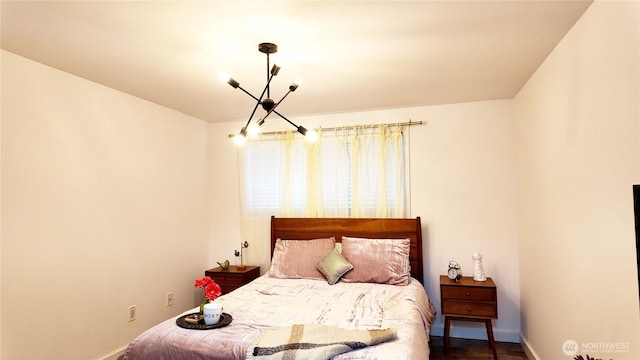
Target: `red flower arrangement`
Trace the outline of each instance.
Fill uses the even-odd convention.
[[[202,287],[204,294],[204,300],[200,307],[200,312],[202,313],[204,308],[204,304],[210,301],[214,300],[221,295],[221,288],[214,280],[207,276],[203,277],[203,278],[195,280],[195,287]]]

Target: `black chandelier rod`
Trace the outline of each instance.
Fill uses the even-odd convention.
[[[260,98],[257,98],[253,95],[238,85],[238,89],[239,88],[255,100],[256,100],[256,103],[246,124],[244,128],[246,129],[246,128],[250,123],[258,107],[261,103],[264,96],[265,92],[267,92],[267,98],[269,98],[268,90],[269,88],[270,83],[273,78],[274,75],[268,73],[267,78],[267,83],[260,96]],[[265,117],[262,119],[266,119],[266,115]]]
[[[266,70],[267,76],[267,83],[265,88],[267,92],[267,98],[270,98],[270,88],[269,84],[271,80],[273,77],[273,75],[270,76],[270,59],[269,52],[266,52],[267,64]],[[264,90],[263,93],[264,95]]]
[[[270,109],[262,119],[264,120],[273,112],[287,121],[291,124],[297,127],[297,126],[287,119],[282,115],[275,111],[275,110],[284,99],[293,91],[298,87],[294,84],[289,87],[289,89],[281,99],[276,103],[275,104],[272,109]]]
[[[273,112],[280,117],[286,121],[293,126],[297,128],[298,128],[298,125],[297,125],[287,118],[278,112],[274,110]]]
[[[301,125],[299,126],[294,123],[284,116],[278,112],[277,111],[273,111],[275,114],[279,116],[297,129],[297,131],[303,135],[307,135],[306,134],[308,130]]]

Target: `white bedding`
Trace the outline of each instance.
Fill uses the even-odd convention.
[[[333,286],[322,280],[288,279],[276,279],[264,275],[247,285],[217,299],[224,307],[224,312],[233,316],[232,324],[223,328],[208,330],[190,330],[179,327],[175,324],[176,317],[159,324],[139,335],[127,348],[119,360],[154,359],[189,360],[198,359],[245,359],[245,354],[262,330],[290,326],[296,324],[324,324],[350,329],[372,329],[391,328],[397,331],[397,338],[391,341],[338,355],[333,360],[362,359],[429,359],[428,341],[430,324],[434,317],[433,308],[421,284],[413,278],[407,286],[400,286],[366,283],[338,283]]]

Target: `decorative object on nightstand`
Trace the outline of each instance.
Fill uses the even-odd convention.
[[[488,279],[487,278],[483,269],[482,260],[482,254],[481,254],[477,252],[472,255],[472,256],[474,260],[474,272],[473,279],[476,281],[485,281]]]
[[[462,273],[461,268],[457,262],[455,261],[449,261],[447,275],[451,280],[458,281],[461,277],[462,279]]]
[[[236,257],[240,257],[240,265],[237,266],[238,271],[239,270],[243,270],[247,267],[243,264],[243,250],[249,246],[249,242],[245,241],[240,245],[240,251],[236,250],[234,252]]]
[[[224,295],[250,282],[260,276],[260,266],[246,266],[242,269],[237,266],[231,265],[226,271],[219,267],[213,268],[205,271],[205,275],[213,279],[222,289]]]
[[[472,277],[463,277],[458,281],[453,281],[446,276],[442,275],[440,277],[441,303],[441,312],[444,319],[445,326],[444,331],[444,347],[446,352],[449,347],[449,339],[450,325],[452,320],[472,321],[480,321],[485,323],[489,344],[495,360],[497,356],[492,326],[492,319],[498,319],[497,298],[497,289],[495,284],[491,278],[486,278],[486,281],[474,281]]]
[[[228,270],[230,263],[228,259],[221,263],[219,262],[217,262],[219,266],[220,266],[222,270]]]

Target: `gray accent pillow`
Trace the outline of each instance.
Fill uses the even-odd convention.
[[[338,248],[334,247],[328,255],[316,265],[316,269],[324,276],[330,285],[337,283],[342,276],[353,268],[353,265],[346,260],[342,255]]]

